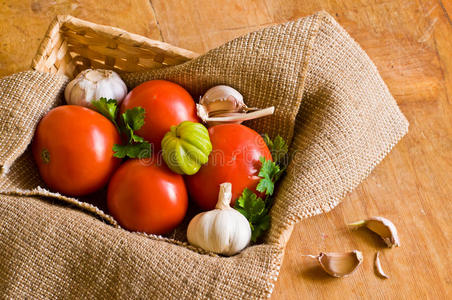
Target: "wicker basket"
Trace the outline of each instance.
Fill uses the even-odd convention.
[[[63,74],[72,78],[81,71],[88,68],[97,68],[110,69],[120,72],[131,72],[142,71],[166,66],[179,64],[198,56],[196,53],[161,42],[146,38],[140,35],[132,34],[118,28],[91,23],[71,16],[57,16],[51,24],[32,62],[32,69],[43,72],[48,72],[54,74]]]

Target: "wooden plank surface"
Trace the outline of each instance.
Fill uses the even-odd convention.
[[[43,1],[31,0],[2,0],[0,4],[0,76],[23,70],[28,69],[42,39],[50,23],[57,14],[69,14],[88,21],[118,27],[128,31],[146,36],[155,39],[161,39],[160,34],[150,3],[146,0],[126,0],[116,1],[112,6],[112,1],[106,0],[47,0]]]
[[[0,4],[0,76],[27,68],[50,21],[55,14],[66,13],[102,24],[111,25],[201,53],[237,36],[263,27],[308,15],[322,9],[331,13],[371,57],[410,123],[410,132],[359,187],[348,195],[338,207],[329,213],[305,220],[297,225],[287,246],[285,258],[272,298],[277,299],[402,299],[452,299],[452,257],[451,250],[452,228],[451,224],[452,200],[452,0],[390,0],[382,1],[360,0],[273,0],[261,1],[227,0],[216,1],[200,0],[164,0],[111,2],[106,0],[26,1],[3,0]],[[364,253],[364,263],[357,272],[347,278],[336,279],[324,274],[312,261],[301,254],[316,254],[322,251],[338,251],[358,249]],[[387,249],[377,237],[362,230],[350,233],[345,224],[371,215],[380,215],[391,219],[399,229],[401,248]],[[373,258],[377,250],[381,251],[382,266],[391,279],[384,280],[377,277],[373,270]]]

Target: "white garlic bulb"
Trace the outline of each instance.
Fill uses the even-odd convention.
[[[251,237],[251,229],[248,220],[238,211],[230,207],[230,202],[232,197],[231,190],[232,188],[231,183],[222,183],[220,187],[219,197],[216,209],[198,214],[190,222],[187,231],[187,238],[190,244],[197,246],[205,250],[229,256],[233,255],[239,252],[249,244]]]
[[[96,69],[86,69],[80,73],[66,86],[65,93],[65,99],[68,104],[77,105],[93,108],[92,101],[97,100],[102,97],[109,99],[115,99],[119,105],[127,94],[127,88],[124,82],[116,72],[110,70]]]

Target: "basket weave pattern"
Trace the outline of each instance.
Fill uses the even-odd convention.
[[[51,24],[32,63],[32,69],[53,74],[63,74],[71,78],[83,70],[89,68],[99,68],[110,69],[120,72],[135,72],[179,64],[196,57],[196,53],[161,42],[153,40],[112,27],[100,25],[85,21],[69,16],[58,16]]]

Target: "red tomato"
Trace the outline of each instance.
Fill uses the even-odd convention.
[[[150,163],[145,161],[136,159],[130,160],[121,165],[112,177],[108,187],[107,202],[108,208],[113,217],[125,228],[132,231],[146,232],[152,234],[163,234],[168,232],[175,228],[183,219],[186,213],[188,205],[188,197],[186,188],[182,176],[172,172],[162,161],[158,162],[156,156],[153,156]]]
[[[244,189],[248,188],[254,191],[260,179],[258,175],[261,165],[259,158],[262,156],[268,159],[272,159],[270,151],[261,136],[253,130],[245,126],[238,124],[225,124],[211,127],[209,130],[210,137],[213,149],[209,157],[208,163],[202,166],[198,172],[194,175],[186,177],[190,196],[202,209],[209,210],[214,208],[217,202],[220,183],[229,182],[232,184],[232,198],[231,205],[233,205]]]
[[[120,109],[121,113],[131,108],[138,107],[144,108],[146,112],[144,125],[137,132],[138,135],[153,144],[154,149],[157,151],[161,149],[161,141],[166,133],[169,131],[171,126],[177,125],[183,121],[199,122],[196,112],[196,106],[194,101],[190,94],[181,86],[172,82],[163,80],[152,80],[144,83],[133,89],[125,98]]]
[[[38,125],[34,138],[32,148],[34,159],[38,167],[40,175],[49,188],[66,195],[75,196],[86,195],[102,188],[108,181],[111,175],[120,163],[120,159],[113,157],[113,145],[121,142],[120,137],[114,125],[107,119],[100,114],[90,109],[79,106],[67,105],[57,107],[45,115]]]

